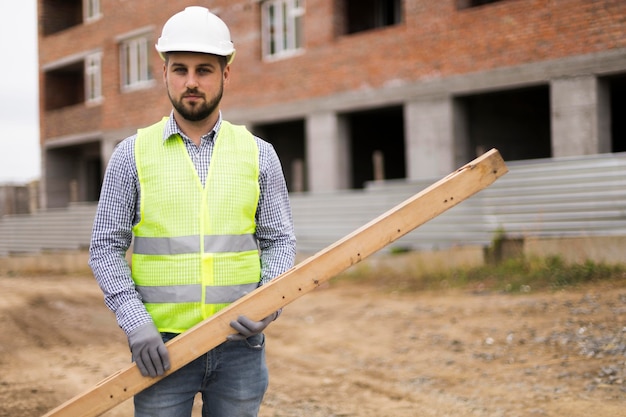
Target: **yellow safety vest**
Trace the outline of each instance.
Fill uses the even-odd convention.
[[[140,186],[140,222],[133,228],[134,240],[132,260],[132,277],[148,311],[160,332],[181,333],[258,287],[260,280],[260,261],[255,232],[256,228],[255,217],[259,196],[259,182],[258,147],[251,133],[242,126],[235,126],[223,120],[215,144],[204,188],[179,134],[163,140],[163,130],[167,121],[167,117],[152,126],[138,130],[135,146],[135,156]]]

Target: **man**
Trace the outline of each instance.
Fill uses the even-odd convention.
[[[223,21],[203,7],[189,7],[169,18],[155,47],[164,60],[163,77],[173,109],[170,116],[126,139],[118,145],[107,167],[93,230],[89,263],[104,294],[106,304],[116,315],[119,325],[126,332],[133,359],[144,376],[157,377],[170,369],[169,356],[164,343],[251,291],[292,267],[295,259],[295,241],[288,195],[279,159],[271,145],[249,133],[245,128],[233,125],[222,119],[219,106],[235,52],[229,30]],[[281,312],[277,312],[259,322],[241,316],[230,324],[237,331],[223,343],[135,396],[135,417],[165,417],[190,416],[195,396],[200,391],[203,399],[203,416],[221,417],[256,416],[268,384],[263,331]],[[133,240],[132,268],[127,264],[125,255]]]

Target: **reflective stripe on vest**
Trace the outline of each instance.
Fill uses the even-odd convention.
[[[160,122],[139,131],[135,144],[135,157],[140,187],[140,220],[133,228],[132,278],[148,312],[161,332],[181,333],[258,287],[260,280],[260,258],[255,234],[256,226],[255,218],[259,195],[258,147],[253,135],[244,128],[223,121],[215,141],[205,185],[202,183],[180,135],[174,135],[164,140],[163,133],[168,117]]]
[[[143,303],[198,303],[202,302],[202,286],[198,284],[196,285],[172,286],[137,286],[136,288],[142,297]],[[204,303],[209,304],[231,303],[253,291],[258,287],[257,283],[236,285],[218,287],[206,287]]]
[[[190,253],[195,253],[200,251],[200,236],[186,236],[166,238],[156,237],[136,237],[134,241],[133,252],[137,254],[160,255],[170,255]],[[257,242],[255,236],[251,234],[246,234],[242,235],[222,235],[204,236],[204,253],[238,252],[249,251],[258,249]]]

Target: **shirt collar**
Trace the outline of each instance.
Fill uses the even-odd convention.
[[[172,110],[163,132],[163,140],[164,142],[168,139],[174,135],[178,134],[182,137],[187,138],[187,137],[182,131],[179,127],[175,120],[174,115]],[[221,112],[219,110],[218,119],[212,130],[202,137],[203,140],[208,137],[209,141],[216,137],[219,130],[221,126],[222,118]]]

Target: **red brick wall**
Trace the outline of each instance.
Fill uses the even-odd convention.
[[[103,18],[91,24],[81,25],[53,35],[40,38],[40,64],[44,65],[74,54],[102,47],[104,100],[101,106],[102,125],[89,130],[104,130],[149,124],[169,112],[170,107],[162,82],[162,61],[153,51],[153,71],[157,86],[151,90],[120,94],[119,65],[116,36],[153,24],[154,43],[166,18],[188,5],[204,4],[212,7],[229,25],[237,51],[223,107],[257,107],[330,95],[357,89],[377,89],[388,83],[407,83],[618,48],[625,48],[624,23],[626,19],[626,2],[622,0],[507,0],[476,8],[456,10],[456,0],[407,0],[403,2],[404,22],[396,26],[345,36],[337,36],[337,19],[334,13],[336,0],[307,0],[305,19],[305,54],[273,62],[261,62],[260,3],[252,0],[181,1],[157,0],[102,0]]]
[[[507,0],[476,8],[456,10],[455,1],[404,0],[405,21],[401,25],[340,37],[334,35],[332,20],[327,13],[331,13],[333,0],[307,1],[306,26],[306,53],[300,56],[272,63],[259,63],[257,50],[250,59],[247,50],[241,50],[234,68],[235,80],[228,104],[234,106],[259,106],[273,102],[292,101],[364,88],[378,88],[389,82],[409,82],[510,66],[617,48],[626,48],[623,23],[626,16],[626,2],[617,0],[609,1],[574,0]],[[232,30],[237,36],[244,28],[236,25]],[[255,22],[251,17],[246,23],[246,27],[255,27]]]

